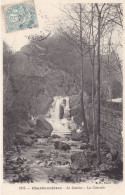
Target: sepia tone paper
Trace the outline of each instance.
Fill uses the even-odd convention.
[[[106,95],[108,107],[104,108],[104,100],[101,109],[101,125],[106,127],[101,130],[101,134],[109,147],[100,151],[104,153],[101,157],[102,165],[95,165],[96,159],[99,162],[97,149],[93,149],[93,142],[89,143],[86,149],[86,141],[85,143],[77,138],[85,127],[84,116],[79,123],[80,116],[76,114],[77,107],[80,103],[79,97],[81,97],[80,86],[84,85],[86,93],[83,92],[83,99],[85,103],[85,109],[87,124],[91,124],[93,115],[92,109],[89,98],[89,90],[92,84],[87,77],[92,68],[87,65],[92,63],[87,61],[82,55],[83,65],[87,64],[82,76],[79,52],[86,43],[87,37],[89,41],[89,47],[88,54],[93,55],[93,39],[90,40],[88,33],[98,37],[100,31],[89,31],[85,19],[83,28],[77,8],[72,6],[76,5],[84,11],[83,7],[92,4],[98,3],[99,8],[111,4],[120,3],[123,8],[123,20],[124,18],[124,1],[87,1],[82,0],[78,1],[70,0],[65,1],[57,0],[33,0],[3,0],[1,4],[1,60],[0,72],[1,76],[1,133],[1,151],[0,155],[1,175],[1,195],[41,194],[70,194],[108,194],[124,194],[124,168],[121,172],[121,161],[124,165],[124,117],[123,113],[124,93],[121,92],[124,87],[124,38],[122,16],[120,9],[117,10],[121,18],[112,24],[112,30],[108,29],[103,35],[103,45],[100,50],[106,57],[102,60],[106,67],[100,77],[102,82],[101,83],[102,96]],[[17,128],[12,124],[17,124],[19,114],[21,109],[22,120],[18,124],[19,132],[16,132]],[[96,92],[95,96],[98,106],[98,83],[96,80],[94,89]],[[5,156],[9,149],[11,142],[14,143],[14,153],[12,151]],[[108,12],[101,17],[110,17],[110,8]],[[13,131],[17,134],[16,138],[10,141],[13,135]],[[82,18],[87,17],[85,12],[81,12]],[[72,121],[72,117],[77,116],[77,122]],[[14,127],[9,129],[5,135],[4,130],[11,126]],[[98,24],[94,21],[93,25],[97,30]],[[82,25],[82,35],[78,29]],[[94,118],[98,117],[98,107]],[[95,54],[98,58],[98,49],[96,49]],[[107,51],[112,52],[113,57],[109,55]],[[46,129],[40,135],[41,128]],[[71,138],[71,129],[75,132]],[[95,67],[95,78],[98,76]],[[110,63],[114,67],[109,69]],[[89,125],[89,132],[93,128]],[[96,13],[95,14],[99,12],[95,6]],[[27,124],[29,129],[26,133]],[[84,33],[86,39],[82,38]],[[83,44],[79,45],[81,39]],[[87,84],[82,84],[84,80]],[[34,130],[39,132],[34,134]],[[113,109],[110,104],[112,101]],[[72,110],[71,103],[74,106]],[[67,11],[71,8],[71,12]],[[117,29],[115,25],[119,25]],[[86,132],[84,132],[87,140]],[[71,70],[70,66],[74,67]],[[61,33],[66,37],[64,38]],[[97,35],[93,34],[97,32]],[[81,84],[81,78],[83,79]],[[79,113],[81,112],[79,107]]]

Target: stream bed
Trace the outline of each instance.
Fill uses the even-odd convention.
[[[60,183],[69,182],[74,183],[85,182],[90,183],[94,181],[99,181],[103,182],[105,181],[109,181],[117,183],[122,179],[122,175],[119,171],[115,166],[113,167],[110,156],[108,156],[108,152],[103,148],[101,148],[101,151],[103,162],[100,168],[94,165],[96,163],[90,163],[96,161],[96,156],[94,151],[90,147],[82,148],[81,149],[81,145],[85,146],[82,140],[77,141],[73,141],[71,137],[71,130],[78,128],[73,121],[69,116],[69,97],[55,97],[52,106],[49,111],[45,117],[46,120],[53,126],[53,130],[50,137],[46,138],[41,138],[35,134],[35,130],[31,135],[26,135],[33,139],[31,144],[25,145],[18,145],[20,144],[13,145],[5,155],[4,158],[4,181],[11,183],[32,183],[36,182],[51,183]],[[83,152],[87,154],[92,154],[93,156],[88,157],[88,161],[90,168],[89,170],[76,169],[72,169],[71,166],[72,162],[71,159],[71,155],[78,152]],[[56,146],[57,141],[67,145],[61,149]],[[62,112],[60,112],[61,106],[63,107]]]
[[[4,178],[5,182],[16,183],[29,182],[27,183],[35,182],[52,183],[69,182],[73,183],[86,182],[90,182],[90,184],[93,180],[98,181],[112,181],[116,183],[118,183],[120,179],[120,177],[106,174],[103,172],[95,169],[87,172],[80,170],[73,170],[70,168],[71,164],[71,155],[75,152],[81,151],[79,148],[81,142],[79,142],[73,141],[68,138],[59,138],[55,139],[51,138],[39,138],[36,143],[35,141],[31,147],[21,147],[17,149],[20,151],[9,151],[4,160]],[[64,141],[70,145],[71,149],[70,151],[65,151],[55,150],[54,146],[54,142],[58,140],[59,141]]]

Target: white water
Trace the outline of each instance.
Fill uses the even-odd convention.
[[[53,129],[52,134],[56,134],[62,136],[64,136],[71,133],[71,130],[75,129],[76,127],[75,123],[73,121],[70,117],[70,112],[69,101],[69,97],[56,96],[55,98],[54,96],[54,103],[53,101],[52,107],[49,111],[46,116],[46,120],[53,126]],[[64,109],[64,114],[62,119],[60,119],[60,105],[62,105]]]

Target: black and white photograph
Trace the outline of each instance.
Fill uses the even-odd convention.
[[[123,182],[123,4],[115,1],[106,3],[91,3],[83,1],[79,2],[71,2],[36,0],[18,0],[14,1],[6,0],[1,4],[2,24],[3,72],[3,179],[4,184],[52,184],[50,185],[72,184],[75,189],[75,184],[119,184]],[[93,190],[98,189],[103,189],[103,185],[94,185]]]

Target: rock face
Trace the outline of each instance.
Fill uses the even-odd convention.
[[[85,156],[82,152],[77,152],[71,155],[71,168],[74,169],[88,170],[89,168],[88,162]]]
[[[64,109],[62,105],[60,105],[60,109],[59,118],[62,119],[63,119],[64,113]]]
[[[32,109],[31,110],[32,114],[37,116],[38,115],[42,113],[43,114],[45,113],[46,114],[52,103],[53,102],[52,97],[51,97],[47,95],[46,96],[46,92],[45,90],[44,94],[40,94],[36,97],[35,95],[31,98],[30,103],[32,105]]]
[[[79,110],[78,106],[79,108],[79,96],[77,95],[72,95],[72,97],[71,95],[69,99],[70,109],[70,115],[73,116],[77,115],[77,114]]]
[[[80,96],[78,95],[73,95],[71,96],[70,97],[70,102],[69,100],[70,108],[70,116],[74,118],[74,122],[79,125],[80,125],[82,118],[81,120],[80,107]]]
[[[70,146],[67,144],[63,142],[57,141],[57,143],[56,141],[54,145],[55,149],[65,150],[64,151],[70,150]]]
[[[17,127],[19,123],[24,117],[27,122],[28,120],[24,115],[24,114],[20,116],[18,122],[14,115],[12,119],[12,111],[16,115],[22,112],[21,110],[25,111],[27,115],[32,115],[33,117],[41,115],[41,114],[45,116],[50,108],[53,101],[53,96],[64,96],[69,95],[76,94],[75,85],[71,77],[70,73],[68,73],[52,63],[43,59],[39,61],[38,59],[34,58],[32,54],[38,55],[38,51],[36,53],[36,44],[32,46],[29,44],[22,47],[20,51],[14,54],[14,60],[11,65],[11,72],[9,78],[4,70],[4,87],[8,86],[5,94],[4,95],[4,113],[8,112],[9,109],[11,113],[6,118],[6,122],[4,119],[4,146],[5,144],[4,150],[6,150],[13,144],[14,130],[18,128],[13,127],[13,125],[6,127],[5,123],[16,123]],[[43,122],[37,122],[36,129],[40,135],[46,137],[50,136],[53,127],[46,128],[46,124],[43,128]],[[41,53],[46,51],[45,47],[39,50],[39,45],[37,49]],[[62,107],[61,110],[60,117],[63,118],[64,111]],[[30,125],[34,128],[34,124]],[[6,66],[8,64],[5,64],[5,68]],[[11,109],[9,108],[11,104]]]
[[[70,106],[70,108],[72,108],[76,107],[76,105],[80,104],[80,100],[79,95],[74,95],[70,96],[70,102],[69,100]]]
[[[24,137],[23,140],[23,144],[26,146],[31,146],[33,144],[33,140],[29,137]]]
[[[36,123],[36,131],[39,136],[47,138],[48,136],[49,138],[53,129],[52,125],[46,120],[45,119],[41,117],[41,118],[38,119]]]

